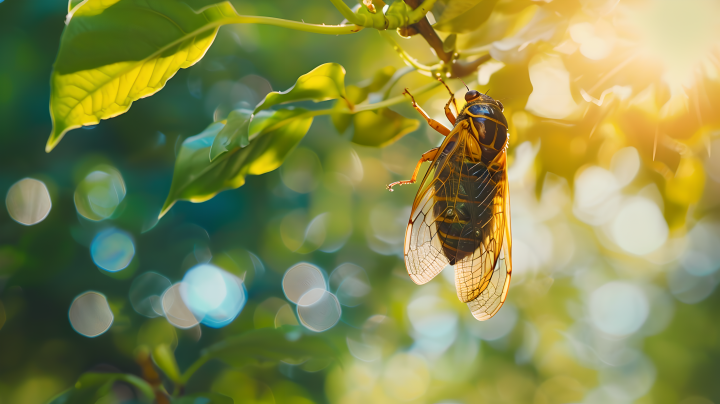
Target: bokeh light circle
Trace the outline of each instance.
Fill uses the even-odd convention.
[[[183,301],[180,291],[181,283],[176,283],[166,290],[161,299],[162,305],[162,309],[165,314],[166,319],[174,326],[178,328],[185,329],[191,328],[198,325],[198,321],[192,312]]]
[[[302,295],[299,300],[297,309],[298,317],[303,325],[312,331],[321,332],[331,328],[339,321],[342,313],[341,307],[337,297],[323,288],[314,288]]]
[[[701,220],[688,232],[687,239],[687,248],[683,253],[679,260],[683,267],[691,274],[698,277],[709,275],[715,273],[720,267],[720,232],[720,223],[708,220]]]
[[[634,147],[630,146],[618,150],[613,156],[611,162],[611,170],[617,181],[620,186],[624,186],[630,184],[637,174],[640,168],[641,163],[638,151]]]
[[[422,293],[419,297],[413,299],[407,306],[407,313],[410,323],[415,331],[424,337],[435,338],[442,338],[448,340],[452,340],[451,336],[456,332],[459,320],[458,314],[446,300],[432,294],[426,294]]]
[[[641,354],[635,356],[634,360],[619,366],[610,367],[602,369],[599,373],[599,378],[602,385],[611,388],[617,398],[614,402],[622,401],[633,402],[649,392],[655,382],[657,374],[657,370],[651,360]]]
[[[370,283],[367,274],[363,268],[357,265],[349,263],[345,263],[340,265],[330,274],[329,278],[330,290],[335,293],[340,303],[345,306],[352,307],[359,305],[364,297],[371,291]]]
[[[161,299],[164,292],[173,285],[165,276],[152,272],[146,272],[134,279],[130,287],[129,298],[131,304],[133,308],[137,313],[150,318],[163,316]]]
[[[319,180],[322,176],[322,165],[317,155],[312,150],[301,147],[292,152],[287,158],[280,168],[280,175],[283,182],[289,189],[299,193],[307,193],[312,191],[318,186]]]
[[[590,297],[589,307],[591,320],[594,325],[603,332],[615,336],[626,336],[639,330],[648,317],[650,309],[648,299],[644,292],[635,285],[621,281],[614,281],[605,284],[594,291]]]
[[[239,315],[247,300],[247,295],[242,281],[230,273],[210,264],[200,264],[187,271],[181,283],[180,292],[185,304],[193,314],[202,324],[215,328],[223,327],[229,324]]]
[[[712,294],[717,286],[720,278],[715,274],[704,276],[696,276],[681,266],[674,271],[670,271],[667,275],[667,280],[670,291],[677,300],[687,304],[695,304],[704,300]]]
[[[285,274],[282,281],[282,285],[284,293],[287,299],[297,304],[302,296],[312,289],[320,289],[327,290],[326,282],[323,274],[321,270],[315,266],[307,263],[299,263],[288,269]]]
[[[80,295],[73,300],[68,313],[71,325],[76,332],[86,337],[96,337],[107,331],[113,323],[114,317],[107,300],[103,294],[91,290]]]
[[[51,210],[52,204],[48,189],[42,181],[30,178],[24,178],[11,186],[6,196],[6,207],[11,218],[21,224],[30,226],[38,223],[45,219]]]
[[[588,224],[597,226],[605,223],[609,221],[620,203],[619,196],[619,191],[620,187],[613,173],[603,168],[595,166],[591,166],[577,173],[576,172],[573,212],[579,219]]]
[[[668,226],[657,204],[646,198],[638,197],[626,201],[621,208],[612,223],[612,234],[617,244],[624,250],[636,255],[643,255],[656,250],[664,244],[667,239],[669,232]]]
[[[129,234],[121,230],[110,228],[98,233],[92,241],[90,249],[92,258],[95,264],[102,269],[111,272],[117,272],[127,267],[132,260],[135,254],[135,249],[133,241]]]
[[[80,183],[76,189],[74,196],[74,201],[78,213],[89,220],[98,221],[105,219],[111,216],[125,197],[126,193],[125,183],[119,171],[113,167],[104,165],[99,167],[87,175]]]

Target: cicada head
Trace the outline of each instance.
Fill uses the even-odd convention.
[[[487,164],[494,159],[497,155],[506,145],[508,137],[508,126],[507,121],[503,113],[504,108],[502,104],[491,97],[474,90],[471,90],[466,93],[465,98],[467,103],[462,114],[471,121],[472,131],[477,138],[482,149],[482,161]]]

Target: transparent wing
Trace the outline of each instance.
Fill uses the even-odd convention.
[[[512,270],[511,249],[511,236],[509,224],[509,214],[508,212],[507,228],[504,234],[503,240],[502,251],[497,262],[490,280],[485,289],[480,293],[476,299],[468,303],[469,308],[476,319],[482,321],[489,319],[497,313],[506,299],[510,283]]]
[[[457,170],[452,157],[460,148],[459,142],[467,132],[461,133],[460,127],[456,127],[447,137],[439,149],[439,154],[431,164],[424,178],[414,201],[405,237],[404,252],[407,271],[413,281],[418,284],[423,284],[428,282],[444,269],[450,262],[443,250],[443,241],[438,233],[438,198],[444,199],[444,195],[448,193],[448,179],[452,177]]]

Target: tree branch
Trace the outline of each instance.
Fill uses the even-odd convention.
[[[425,15],[419,22],[410,26],[410,30],[405,30],[409,34],[413,34],[412,29],[421,35],[431,47],[442,62],[450,65],[449,74],[450,78],[464,77],[475,72],[480,65],[491,59],[490,55],[486,54],[475,60],[470,62],[461,61],[456,59],[456,54],[446,52],[443,47],[443,42],[428,21]],[[404,0],[404,2],[414,9],[420,5],[420,0]]]
[[[444,51],[442,41],[430,24],[426,16],[424,16],[418,23],[411,25],[415,30],[422,35],[435,52],[439,59],[446,63],[450,63],[452,60],[452,54],[448,53]],[[415,9],[421,4],[420,0],[404,0],[411,8]]]

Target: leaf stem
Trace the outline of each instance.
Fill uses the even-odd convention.
[[[452,62],[452,54],[447,52],[443,49],[443,45],[442,41],[429,22],[423,13],[423,17],[415,24],[413,26],[423,37],[433,49],[437,55],[443,62],[448,63]],[[420,0],[405,0],[403,1],[415,10],[421,6]]]
[[[405,62],[417,70],[425,72],[431,74],[433,70],[439,68],[439,65],[433,66],[428,66],[420,63],[412,57],[404,50],[400,46],[391,36],[388,32],[379,31],[380,35],[388,41],[394,49]]]
[[[330,0],[333,4],[348,22],[359,25],[363,22],[361,20],[343,0]]]
[[[492,47],[492,44],[488,44],[486,45],[460,51],[457,51],[461,54],[460,55],[464,57],[469,56],[474,56],[488,53]]]
[[[210,358],[206,356],[202,356],[196,360],[184,373],[181,377],[180,381],[182,385],[186,385],[189,380],[197,370],[198,370],[206,363],[207,363]]]
[[[294,116],[291,118],[282,120],[262,130],[263,131],[257,134],[264,133],[273,131],[295,120],[310,118],[317,116],[323,115],[327,115],[333,112],[333,109],[325,109],[323,110],[313,110]]]
[[[408,101],[404,94],[402,94],[395,97],[377,103],[367,104],[360,104],[355,106],[353,112],[358,113],[356,112],[375,110],[388,107],[394,105],[398,104],[404,101]],[[441,85],[440,81],[435,81],[422,86],[417,88],[411,91],[413,95],[419,95],[427,92]]]
[[[262,133],[273,131],[297,119],[304,119],[324,115],[328,115],[338,111],[337,109],[331,108],[330,109],[314,110],[308,111],[288,119],[280,121],[262,130]],[[395,97],[377,103],[359,104],[352,109],[352,113],[376,110],[395,105],[407,100],[407,98],[402,94]],[[441,83],[436,81],[412,90],[413,95],[419,95],[427,92],[439,86]]]
[[[487,61],[491,58],[489,54],[484,55],[477,59],[471,62],[466,62],[458,60],[459,54],[452,52],[446,52],[443,47],[443,42],[429,22],[423,13],[423,17],[416,23],[411,26],[415,33],[420,33],[442,62],[438,69],[433,70],[433,74],[441,74],[448,78],[464,77],[476,71],[479,66]],[[421,7],[420,0],[404,0],[404,2],[414,9]],[[480,53],[480,48],[464,53],[467,55],[473,55],[477,52]],[[442,69],[442,73],[437,71]]]
[[[358,25],[335,25],[313,24],[282,19],[271,17],[237,15],[239,16],[230,17],[223,22],[228,23],[256,24],[282,27],[306,32],[331,35],[342,35],[356,33],[364,28]]]
[[[404,68],[397,70],[385,86],[382,98],[383,101],[389,98],[392,89],[397,82],[408,73],[415,71],[415,69],[411,66],[405,66]]]

